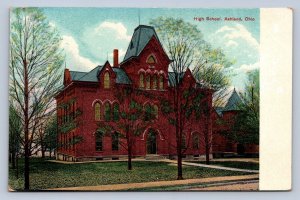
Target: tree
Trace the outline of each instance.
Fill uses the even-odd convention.
[[[49,156],[51,159],[51,155],[53,151],[57,149],[57,132],[58,128],[56,114],[49,119],[47,126],[46,124],[44,140],[45,145],[45,149],[49,151]]]
[[[185,112],[183,108],[188,105],[188,101],[183,94],[184,90],[180,87],[183,75],[189,67],[193,64],[196,53],[195,48],[203,45],[204,43],[202,33],[198,30],[196,26],[189,23],[185,22],[181,19],[159,17],[155,19],[151,20],[150,24],[154,26],[162,41],[167,50],[166,50],[170,59],[173,61],[170,65],[171,70],[173,73],[173,77],[168,77],[171,79],[173,87],[172,88],[172,95],[173,99],[171,104],[173,113],[174,120],[171,122],[175,127],[177,159],[177,169],[178,167],[177,179],[179,180],[183,179],[182,172],[182,141],[184,126],[185,116],[183,112]]]
[[[29,160],[35,136],[36,138],[37,129],[43,121],[43,118],[52,114],[54,106],[53,101],[53,96],[57,90],[61,79],[63,58],[59,49],[60,39],[58,32],[52,27],[49,24],[41,9],[37,8],[15,8],[11,10],[10,35],[10,95],[16,108],[19,112],[18,114],[22,120],[22,124],[23,134],[21,138],[24,150],[25,161],[24,164],[24,189],[29,191]]]
[[[213,106],[218,107],[218,102],[221,102],[226,94],[227,88],[230,84],[229,75],[228,69],[234,62],[227,59],[225,55],[221,49],[213,49],[210,44],[205,44],[200,51],[199,49],[195,67],[193,70],[194,77],[201,83],[206,86],[216,91],[213,96]],[[202,140],[205,146],[206,158],[206,164],[209,164],[209,155],[211,148],[212,142],[212,138],[210,133],[212,129],[209,126],[209,124],[212,124],[210,120],[211,120],[212,110],[208,109],[208,105],[204,105],[200,111],[203,114],[200,120],[204,120],[206,125]]]
[[[139,100],[142,95],[147,95],[147,93],[138,90],[127,86],[123,86],[123,87],[119,89],[117,94],[115,95],[119,102],[118,107],[114,107],[112,112],[113,116],[108,113],[109,117],[113,119],[113,121],[106,120],[98,123],[98,129],[101,133],[105,133],[106,136],[116,137],[122,139],[117,141],[120,145],[127,150],[128,164],[128,170],[132,170],[132,154],[135,143],[136,137],[145,131],[147,127],[155,117],[153,114],[153,108],[151,107],[144,109],[143,104]]]
[[[242,100],[242,104],[238,105],[239,110],[238,114],[234,117],[234,122],[229,130],[225,132],[225,135],[234,141],[241,144],[259,144],[259,92],[260,88],[259,79],[259,70],[255,70],[248,73],[248,80],[246,85],[245,92],[240,94]]]
[[[18,156],[20,149],[20,137],[22,129],[21,124],[21,119],[17,112],[13,106],[14,105],[10,105],[9,108],[9,147],[10,159],[12,166],[13,170],[17,168],[16,173],[16,177],[18,177]]]

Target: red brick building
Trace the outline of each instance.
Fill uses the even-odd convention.
[[[113,134],[109,136],[105,135],[99,131],[99,122],[108,123],[113,126],[121,123],[119,115],[119,110],[127,107],[121,103],[116,96],[124,87],[130,87],[136,90],[140,90],[150,95],[140,97],[138,101],[146,108],[150,105],[154,110],[156,118],[145,129],[142,134],[136,136],[133,148],[133,157],[145,157],[152,154],[168,157],[176,157],[176,147],[175,127],[170,124],[167,117],[162,114],[160,103],[156,97],[160,97],[169,99],[172,98],[172,72],[168,72],[168,67],[171,61],[164,50],[153,27],[140,25],[135,30],[123,60],[120,64],[118,61],[118,51],[114,50],[113,66],[108,61],[102,66],[98,66],[88,72],[83,72],[71,71],[65,68],[64,77],[64,88],[56,95],[58,123],[61,126],[75,119],[78,123],[76,127],[70,128],[73,130],[58,134],[58,142],[60,146],[57,152],[57,159],[75,161],[105,159],[118,159],[127,155],[127,149],[120,145],[123,139]],[[205,148],[202,141],[205,123],[201,122],[190,120],[188,128],[184,130],[185,156],[190,157],[197,157],[205,155]],[[204,87],[195,80],[190,70],[187,70],[182,76],[181,87],[186,87],[191,84],[199,92],[205,93],[210,109],[212,108],[212,91]],[[209,119],[208,130],[211,134],[211,121]],[[81,142],[73,143],[77,138],[81,138]],[[117,132],[123,134],[122,129]],[[80,115],[76,114],[79,109]]]
[[[242,103],[240,96],[235,88],[231,90],[228,90],[222,94],[215,93],[213,97],[213,103],[214,111],[212,115],[213,126],[212,137],[212,153],[214,158],[220,157],[243,156],[247,156],[254,157],[258,156],[259,152],[259,146],[254,144],[240,144],[236,142],[229,139],[222,134],[225,130],[230,132],[232,124],[234,124],[234,120],[239,111],[238,105]]]

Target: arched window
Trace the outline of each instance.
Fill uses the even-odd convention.
[[[163,90],[164,86],[164,79],[163,75],[160,75],[159,80],[159,89],[162,90]]]
[[[152,87],[155,91],[157,88],[157,75],[154,75],[153,78],[153,85]]]
[[[114,121],[118,121],[119,119],[119,104],[115,103],[113,106],[113,119]]]
[[[142,72],[139,77],[139,86],[140,88],[144,88],[144,75]]]
[[[115,151],[119,150],[119,133],[118,132],[114,132],[116,133],[112,134],[112,150]]]
[[[109,72],[105,72],[104,77],[104,88],[107,88],[105,89],[110,88],[110,77]]]
[[[94,107],[95,115],[95,120],[98,121],[101,119],[101,108],[100,103],[96,102]]]
[[[153,106],[154,116],[157,120],[158,118],[158,106],[156,105]]]
[[[110,121],[111,115],[111,110],[109,102],[106,102],[105,105],[104,109],[106,110],[104,112],[105,118],[106,121]]]
[[[156,61],[153,55],[149,56],[146,62],[149,64],[153,64],[157,62]]]
[[[102,151],[103,149],[103,133],[98,131],[97,131],[95,135],[95,142],[96,140],[95,145],[96,143],[95,147],[96,151]]]
[[[193,149],[198,150],[199,148],[199,138],[200,140],[199,135],[198,133],[193,133],[192,139],[193,143]]]
[[[150,75],[147,75],[146,78],[146,89],[150,89]]]

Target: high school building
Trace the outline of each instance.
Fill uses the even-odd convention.
[[[76,161],[108,159],[118,159],[127,156],[126,137],[126,133],[123,125],[126,124],[120,114],[130,109],[130,99],[134,99],[141,106],[145,114],[144,119],[139,126],[144,128],[140,133],[135,135],[132,142],[132,156],[137,157],[144,157],[156,155],[173,159],[176,155],[176,144],[175,127],[170,124],[170,119],[162,111],[162,99],[173,100],[173,86],[174,73],[168,71],[168,66],[172,62],[164,50],[153,27],[143,25],[139,25],[134,32],[123,61],[119,63],[118,56],[118,50],[114,50],[112,66],[108,61],[103,65],[96,67],[88,72],[71,71],[65,68],[64,77],[64,88],[56,95],[59,131],[57,140],[60,145],[57,151],[57,159],[63,160]],[[196,120],[192,116],[189,121],[184,122],[189,125],[184,130],[183,142],[184,156],[190,158],[197,158],[205,155],[204,132],[208,131],[210,139],[212,135],[212,118],[205,120]],[[189,69],[181,76],[180,87],[183,88],[192,86],[196,91],[206,96],[204,98],[212,111],[212,91],[196,81]],[[102,131],[101,126],[109,126],[114,127],[113,132],[107,134]],[[130,88],[136,92],[129,95],[124,95],[125,88]]]

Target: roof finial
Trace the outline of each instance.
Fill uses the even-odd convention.
[[[108,60],[108,51],[107,53],[107,62]]]

